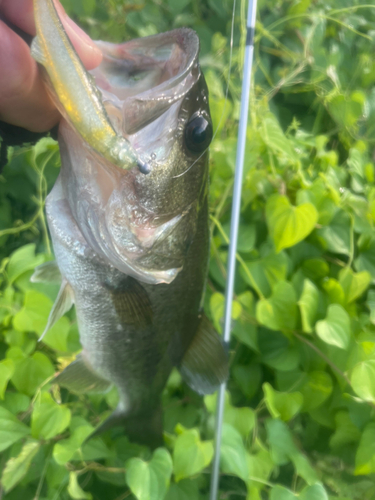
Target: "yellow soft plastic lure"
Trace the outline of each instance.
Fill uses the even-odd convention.
[[[55,93],[64,109],[66,116],[77,131],[90,146],[106,159],[123,169],[128,169],[137,166],[143,174],[149,171],[148,165],[141,161],[127,140],[116,132],[111,124],[103,104],[100,93],[96,86],[92,76],[87,72],[70,41],[61,22],[54,4],[53,0],[34,0],[34,13],[36,25],[37,35],[32,44],[31,51],[33,56],[37,62],[43,65],[48,75]]]

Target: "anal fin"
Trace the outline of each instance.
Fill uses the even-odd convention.
[[[181,374],[186,383],[195,391],[203,395],[212,393],[228,378],[228,358],[223,346],[222,341],[220,337],[207,317],[203,314],[197,332],[183,358],[179,368]]]
[[[43,333],[39,340],[40,342],[51,327],[68,311],[70,310],[74,302],[74,298],[73,291],[71,287],[68,282],[64,279],[62,283],[58,294],[55,302],[50,313],[47,324]]]
[[[108,391],[112,385],[109,381],[99,376],[88,364],[84,359],[82,355],[78,355],[75,361],[70,364],[55,378],[54,382],[68,389],[69,391],[80,394],[87,393],[103,393]]]

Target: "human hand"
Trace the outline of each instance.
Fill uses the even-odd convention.
[[[35,36],[36,32],[33,13],[33,0],[0,0],[0,120],[36,132],[44,132],[51,129],[59,121],[60,116],[48,94],[41,77],[37,64],[30,54],[30,49],[26,42],[7,25],[3,20],[30,35]],[[92,69],[98,66],[102,59],[101,51],[97,48],[92,40],[68,17],[59,1],[55,0],[55,4],[62,22],[70,39],[86,69]]]

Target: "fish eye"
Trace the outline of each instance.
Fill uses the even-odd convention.
[[[200,115],[194,114],[190,119],[186,126],[185,131],[185,140],[187,148],[191,151],[199,153],[203,152],[209,145],[212,139],[213,133],[212,124],[204,116]]]

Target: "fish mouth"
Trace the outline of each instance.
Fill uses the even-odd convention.
[[[117,133],[126,138],[139,156],[148,165],[163,161],[168,155],[173,143],[174,133],[178,125],[178,116],[182,102],[201,75],[198,63],[199,41],[197,34],[189,28],[182,28],[165,33],[129,41],[122,44],[116,44],[100,41],[95,42],[104,55],[100,66],[90,72],[100,93],[110,121]]]

